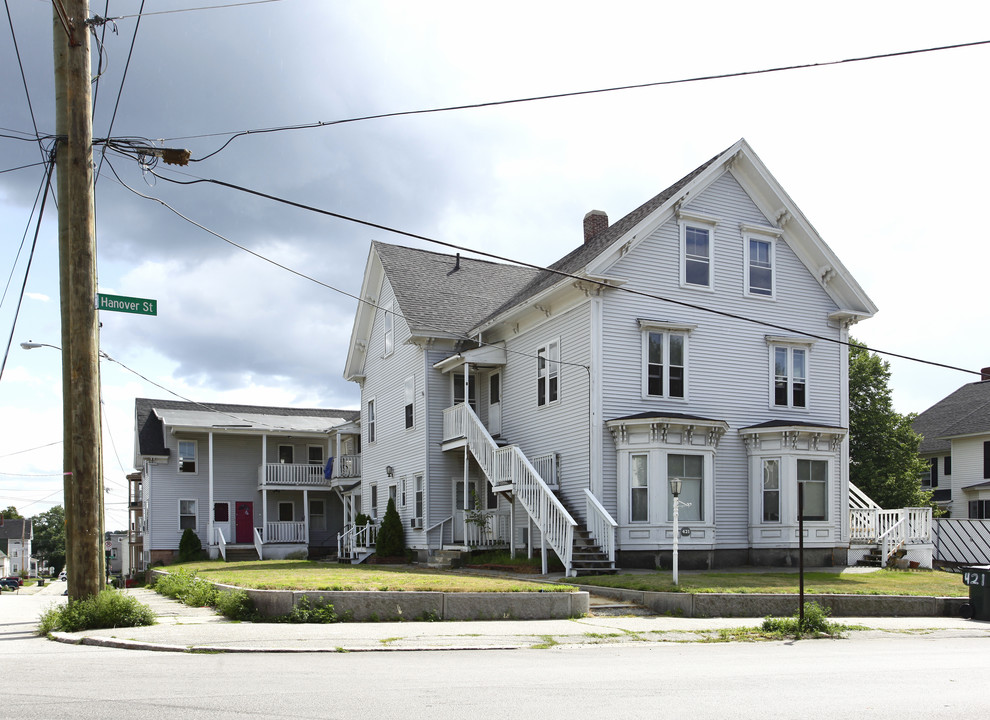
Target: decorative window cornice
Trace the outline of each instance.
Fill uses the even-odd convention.
[[[660,330],[686,332],[690,332],[697,328],[697,324],[685,323],[680,323],[668,321],[639,318],[638,321],[639,325],[642,330]]]

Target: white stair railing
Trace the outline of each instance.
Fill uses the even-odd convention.
[[[614,567],[616,546],[615,540],[617,523],[589,489],[585,488],[587,528],[592,538],[608,557]]]
[[[896,551],[905,543],[905,523],[903,511],[898,510],[891,511],[880,511],[879,518],[880,534],[877,539],[880,547],[882,565],[886,566]]]
[[[850,509],[858,508],[863,509],[869,508],[878,509],[881,507],[853,483],[849,481],[849,492],[848,501]]]
[[[356,556],[358,549],[367,550],[375,545],[379,525],[366,524],[346,527],[337,537],[338,541],[338,558],[352,559]]]
[[[218,545],[220,555],[225,562],[226,560],[226,541],[221,528],[217,527],[215,529],[216,540],[216,544]]]
[[[253,535],[255,548],[258,555],[259,560],[263,560],[263,547],[264,543],[263,539],[261,535],[261,529],[256,526],[253,530]]]
[[[520,449],[515,444],[499,448],[478,417],[467,405],[462,403],[446,410],[444,418],[445,437],[452,437],[447,435],[449,414],[450,427],[463,431],[469,449],[494,487],[511,482],[516,497],[536,524],[545,542],[549,544],[564,566],[566,575],[572,575],[573,534],[576,523]],[[543,572],[547,572],[545,553]]]

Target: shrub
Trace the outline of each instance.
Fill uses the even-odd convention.
[[[39,621],[38,634],[45,635],[53,631],[72,632],[90,629],[145,626],[155,624],[155,616],[150,607],[139,602],[132,596],[117,590],[105,589],[97,595],[79,600],[71,600],[64,606],[51,605],[41,616]]]
[[[257,616],[253,602],[244,590],[218,592],[215,597],[214,606],[217,612],[232,620],[247,621],[254,620]]]
[[[178,562],[185,562],[200,559],[202,555],[202,543],[198,536],[191,528],[186,528],[183,533],[179,543]]]
[[[288,614],[278,619],[283,622],[294,623],[334,623],[341,621],[334,609],[333,605],[321,599],[312,602],[304,595]]]
[[[813,601],[805,603],[803,621],[800,617],[800,613],[796,613],[790,618],[783,618],[765,617],[761,630],[768,633],[793,636],[799,638],[805,635],[813,636],[822,635],[833,636],[839,633],[840,627],[829,621],[830,609],[824,607]]]
[[[400,517],[396,509],[394,499],[390,498],[388,502],[386,511],[376,539],[376,554],[382,557],[390,557],[403,556],[405,552],[405,546],[404,531]]]
[[[359,513],[355,516],[354,523],[355,526],[360,526],[372,524],[372,519],[370,516],[363,513]]]

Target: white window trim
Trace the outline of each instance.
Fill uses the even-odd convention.
[[[538,385],[545,385],[544,394],[546,401],[540,405],[539,400],[539,395],[537,391],[537,407],[542,408],[556,405],[560,403],[562,395],[561,351],[560,336],[556,336],[537,348],[536,355],[539,356],[541,351],[545,353],[546,373],[541,375],[538,367]],[[556,399],[550,401],[550,377],[556,377]],[[551,347],[556,347],[556,360],[552,360]],[[556,372],[552,372],[554,364]]]
[[[427,513],[427,501],[426,496],[427,490],[427,486],[424,473],[415,473],[413,477],[412,502],[412,512],[415,518],[422,523],[425,521],[425,517]],[[421,514],[416,515],[416,496],[418,492],[421,496],[420,501],[420,508]],[[417,491],[417,480],[419,481],[420,489]]]
[[[289,501],[280,500],[277,504],[276,513],[279,522],[295,522],[295,512],[294,508],[295,506],[294,501],[289,500]],[[282,515],[281,508],[284,506],[289,506],[291,510],[292,520],[282,520]]]
[[[324,445],[320,444],[307,444],[307,463],[313,465],[318,465],[325,466],[326,460],[326,449]],[[320,451],[320,462],[318,463],[313,462],[311,455],[311,450],[317,447]]]
[[[179,439],[176,447],[177,473],[185,475],[198,475],[200,467],[198,446],[199,440]],[[192,443],[194,451],[193,460],[194,460],[195,470],[191,472],[182,470],[182,456],[180,450],[182,443]]]
[[[377,506],[380,499],[378,496],[378,483],[371,483],[369,493],[369,512],[368,514],[375,523],[378,519],[378,510]]]
[[[277,444],[277,458],[281,464],[281,454],[282,448],[289,448],[291,456],[291,463],[284,463],[287,464],[295,464],[295,446],[291,444],[283,443]]]
[[[383,357],[387,358],[394,353],[394,325],[395,327],[393,308],[393,304],[391,301],[382,305],[383,315]]]
[[[776,245],[776,240],[780,234],[769,229],[756,228],[752,226],[741,225],[743,244],[744,263],[743,268],[743,296],[765,300],[776,300],[776,283],[778,272],[778,267]],[[770,257],[770,294],[752,292],[750,280],[750,240],[769,243]]]
[[[766,336],[769,351],[768,356],[769,367],[768,372],[769,387],[768,408],[776,410],[790,410],[798,412],[807,412],[812,404],[811,351],[815,340],[802,338],[790,338],[778,336]],[[803,350],[805,354],[805,402],[803,406],[793,405],[793,350]],[[787,404],[776,404],[775,399],[776,373],[775,352],[777,348],[787,349]]]
[[[365,400],[364,407],[364,412],[365,416],[363,425],[366,427],[367,439],[367,444],[374,444],[377,440],[377,421],[378,411],[376,397],[370,397]]]
[[[689,336],[691,331],[695,329],[697,325],[638,319],[641,330],[641,397],[645,400],[661,398],[680,403],[686,403],[689,398]],[[649,393],[649,335],[652,332],[664,333],[663,357],[664,377],[664,385],[662,395],[653,395]],[[670,396],[669,391],[670,369],[669,358],[670,345],[669,339],[672,334],[683,335],[684,339],[683,353],[684,391],[683,396]]]
[[[715,251],[717,218],[698,214],[683,212],[678,213],[679,225],[679,283],[681,287],[710,292],[714,292],[715,286]],[[687,282],[686,277],[687,266],[686,247],[686,232],[688,227],[707,231],[709,244],[708,265],[708,285],[703,285]]]
[[[768,525],[777,526],[781,525],[784,517],[784,509],[783,502],[784,494],[783,489],[785,474],[785,466],[782,458],[778,456],[764,456],[759,458],[759,476],[757,481],[759,485],[759,521],[761,525]],[[777,497],[777,520],[766,520],[765,515],[766,511],[765,504],[766,491],[763,480],[763,475],[765,466],[768,461],[773,461],[777,463],[777,480],[778,484],[776,489]]]
[[[823,519],[805,519],[803,523],[818,523],[825,525],[830,524],[833,511],[830,500],[830,492],[833,480],[832,475],[833,467],[830,458],[810,456],[806,454],[797,454],[794,460],[794,474],[793,478],[795,505],[795,522],[800,520],[797,510],[798,486],[801,481],[798,477],[797,466],[800,461],[821,462],[825,464],[825,478],[823,483],[824,489],[824,509],[825,513]],[[810,482],[818,483],[814,481],[804,481],[806,485]]]
[[[185,528],[182,527],[181,519],[184,516],[181,510],[183,502],[192,502],[194,510],[192,516],[194,519],[194,523],[192,528],[193,532],[198,532],[199,519],[198,518],[198,498],[179,498],[177,501],[177,529],[180,534],[184,532]],[[188,512],[185,516],[189,516]]]
[[[212,510],[214,521],[214,523],[221,523],[225,522],[230,523],[232,514],[231,509],[231,503],[228,501],[215,501],[214,506]],[[227,505],[227,521],[220,520],[216,520],[216,505]]]
[[[651,481],[650,472],[651,466],[650,457],[650,453],[631,452],[628,456],[629,469],[628,470],[628,523],[631,525],[648,525],[652,523],[651,490]],[[646,482],[645,486],[646,502],[646,518],[642,520],[635,520],[633,517],[633,491],[639,487],[633,484],[634,479],[633,466],[633,462],[636,457],[644,457],[646,465]]]

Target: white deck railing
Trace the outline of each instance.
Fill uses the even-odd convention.
[[[510,517],[508,513],[485,513],[483,526],[471,521],[466,523],[467,527],[466,544],[472,547],[487,547],[504,546],[510,543],[511,535]]]
[[[324,476],[324,470],[323,465],[298,463],[269,463],[259,467],[258,473],[259,479],[259,486],[296,486],[329,487],[330,483]]]
[[[267,522],[265,529],[265,534],[264,538],[266,543],[304,543],[308,542],[305,529],[305,523],[301,522]]]
[[[557,453],[544,453],[546,454],[532,457],[532,464],[539,474],[548,485],[555,488],[559,485],[558,470],[558,457]]]
[[[904,544],[928,544],[932,542],[932,511],[930,507],[917,507],[887,510],[876,507],[867,508],[850,508],[850,542],[857,544],[876,544],[881,551],[884,564],[888,562],[893,554]]]
[[[576,523],[551,490],[532,464],[517,446],[511,445],[499,448],[477,416],[466,404],[462,403],[445,409],[443,418],[444,441],[464,437],[472,454],[493,486],[511,484],[515,495],[539,529],[543,539],[554,551],[564,566],[566,575],[572,575],[573,534]],[[547,560],[544,546],[543,559],[543,573],[547,573]]]
[[[614,567],[616,544],[615,539],[617,526],[616,522],[589,489],[585,488],[587,528],[592,538],[607,556]]]
[[[215,529],[216,543],[219,549],[220,556],[226,561],[226,541],[221,528],[217,527]]]
[[[374,546],[376,542],[379,525],[369,525],[348,526],[337,536],[338,544],[338,559],[351,559],[355,557],[359,549],[366,550]]]
[[[253,535],[254,545],[260,561],[264,559],[263,549],[264,543],[261,533],[261,528],[255,527],[253,530]]]
[[[334,459],[332,474],[332,479],[343,478],[361,478],[361,455],[342,455]]]

